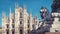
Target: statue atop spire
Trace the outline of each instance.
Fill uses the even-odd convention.
[[[23,6],[23,7],[24,14],[27,10],[26,7],[26,5]]]
[[[30,14],[32,14],[32,10],[30,8]]]
[[[2,12],[2,18],[6,18],[6,16],[5,12]]]
[[[19,7],[18,3],[15,3],[15,8],[18,8]]]
[[[34,18],[37,19],[38,19],[37,13]]]
[[[10,14],[10,16],[12,12],[11,11],[12,11],[10,6]]]
[[[25,4],[23,8],[26,9],[26,5]]]
[[[11,12],[11,6],[10,8],[10,14]]]

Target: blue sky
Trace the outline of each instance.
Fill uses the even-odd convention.
[[[30,11],[31,10],[33,18],[36,14],[40,20],[40,13],[39,12],[41,7],[43,6],[46,7],[51,13],[51,8],[52,0],[0,0],[0,26],[2,26],[2,12],[5,12],[6,14],[6,16],[8,16],[10,11],[9,10],[11,6],[12,12],[14,12],[15,4],[16,3],[20,4],[18,5],[22,7],[25,5],[26,5],[26,6],[28,14]]]

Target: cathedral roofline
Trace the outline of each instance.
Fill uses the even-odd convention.
[[[6,17],[6,14],[3,10],[2,13],[2,17]]]

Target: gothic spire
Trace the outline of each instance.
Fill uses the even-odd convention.
[[[11,6],[10,8],[10,14],[11,12]]]
[[[2,18],[6,18],[6,16],[5,12],[2,12]]]
[[[11,13],[11,6],[10,8],[10,15]]]
[[[23,8],[26,9],[26,5],[24,4]]]
[[[15,8],[18,8],[19,7],[18,3],[15,3]]]
[[[32,12],[31,8],[29,14],[31,17]]]
[[[35,19],[37,19],[38,15],[37,17],[37,13],[35,16]]]

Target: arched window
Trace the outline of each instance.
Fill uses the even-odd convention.
[[[23,30],[21,28],[20,30],[20,34],[23,34]]]
[[[24,17],[23,16],[22,12],[20,12],[20,18]]]
[[[15,34],[15,31],[12,31],[12,34]]]
[[[14,23],[14,19],[12,19],[12,23]]]
[[[6,33],[9,34],[9,30],[7,30]]]
[[[29,30],[28,29],[28,34],[29,34]]]
[[[9,28],[9,25],[7,23],[6,27]]]
[[[12,25],[12,28],[14,28],[14,25]]]
[[[29,19],[28,22],[29,24]]]
[[[22,21],[20,21],[20,24],[22,24]]]
[[[29,29],[29,25],[28,23],[28,27]]]

